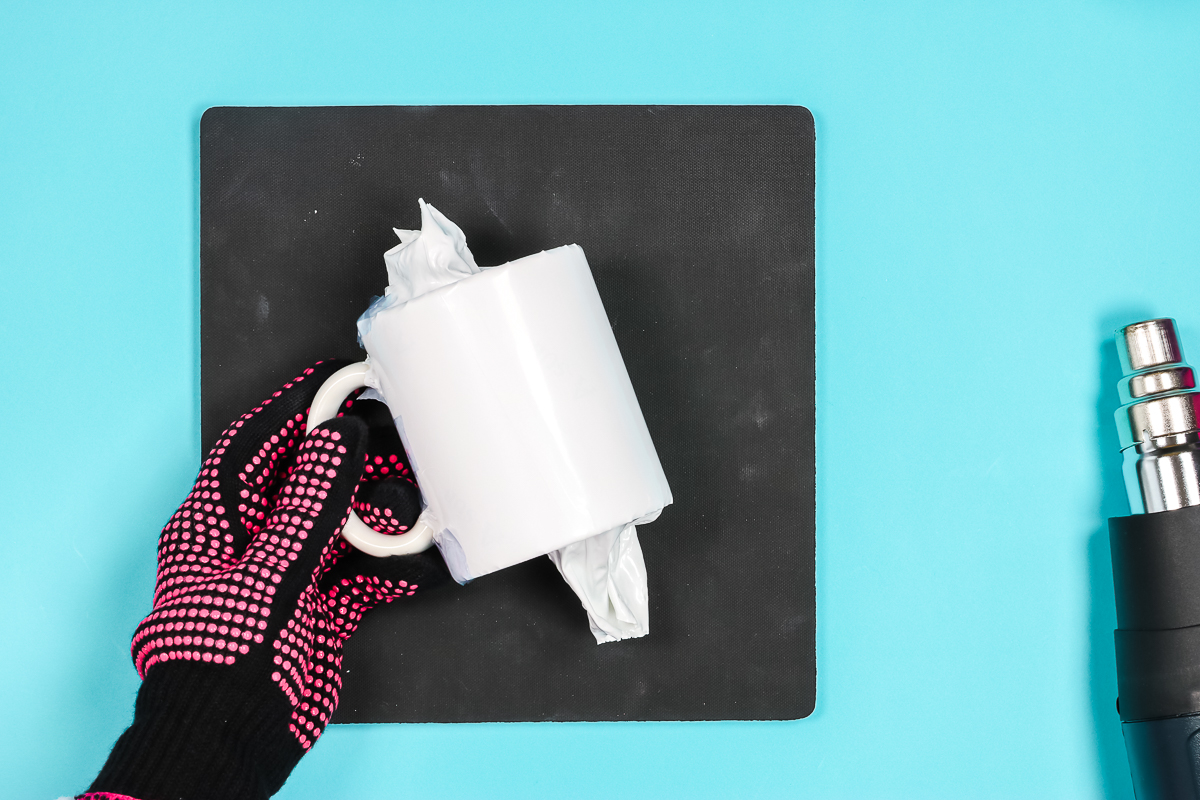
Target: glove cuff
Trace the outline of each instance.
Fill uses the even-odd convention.
[[[278,791],[304,752],[288,728],[292,709],[282,693],[258,680],[254,686],[244,685],[248,677],[216,664],[165,664],[149,671],[138,693],[133,724],[120,737],[89,792],[104,792],[150,800],[265,800]]]

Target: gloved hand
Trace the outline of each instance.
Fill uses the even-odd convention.
[[[275,793],[326,726],[338,702],[343,645],[368,610],[450,581],[438,551],[379,559],[350,548],[339,534],[352,505],[375,527],[401,533],[417,520],[420,502],[396,434],[372,435],[368,454],[368,426],[348,412],[306,433],[307,410],[321,383],[343,364],[324,362],[309,369],[225,430],[211,451],[190,494],[163,529],[158,546],[158,573],[152,611],[138,627],[132,642],[133,663],[144,680],[137,699],[134,722],[120,738],[86,797],[128,796],[145,800],[261,800]]]

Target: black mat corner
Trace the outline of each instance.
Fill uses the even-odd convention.
[[[814,556],[814,125],[807,109],[791,106],[504,106],[450,107],[213,108],[201,122],[201,269],[202,425],[206,444],[230,421],[313,361],[330,356],[360,360],[353,321],[387,282],[381,255],[395,243],[392,227],[419,228],[418,196],[430,201],[462,227],[479,264],[490,265],[574,241],[584,248],[676,500],[658,521],[639,529],[650,577],[651,634],[643,639],[596,646],[578,602],[545,558],[370,614],[347,648],[344,691],[334,722],[436,721],[796,719],[812,713],[816,686]]]

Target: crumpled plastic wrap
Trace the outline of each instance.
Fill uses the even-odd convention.
[[[433,537],[455,578],[462,582],[540,555],[548,555],[583,605],[598,644],[649,633],[647,575],[635,525],[654,520],[672,498],[582,250],[571,244],[492,268],[479,269],[458,226],[421,200],[422,231],[396,231],[401,243],[385,254],[390,287],[359,319],[360,341],[369,353],[367,382],[389,406],[407,450],[426,506],[423,518],[437,531]]]
[[[402,303],[445,285],[480,272],[461,229],[430,204],[420,199],[422,231],[393,229],[401,242],[385,253],[384,258],[390,284],[386,291],[394,303]]]
[[[647,574],[635,523],[631,522],[552,552],[548,556],[568,584],[580,599],[588,614],[590,628],[598,644],[643,636],[649,633]],[[659,515],[655,513],[638,519],[637,523],[650,522]]]

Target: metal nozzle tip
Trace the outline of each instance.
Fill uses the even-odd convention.
[[[1124,374],[1128,375],[1148,369],[1182,363],[1183,358],[1174,320],[1169,318],[1162,318],[1135,323],[1121,329],[1116,332],[1118,354]]]
[[[1155,319],[1132,324],[1117,331],[1117,348],[1125,375],[1117,386],[1124,404],[1116,413],[1118,432],[1124,454],[1125,483],[1132,513],[1154,513],[1192,506],[1200,506],[1200,396],[1192,369],[1184,363],[1174,319]]]

